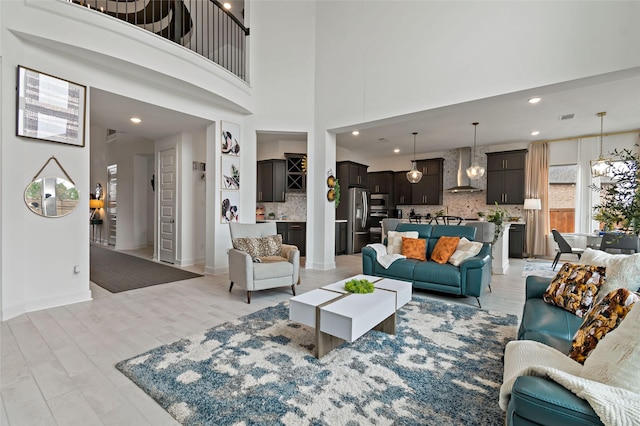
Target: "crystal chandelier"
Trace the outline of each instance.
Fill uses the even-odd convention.
[[[476,156],[476,134],[478,122],[473,123],[474,129],[474,142],[472,155],[473,159],[472,165],[466,169],[467,176],[471,179],[478,179],[483,176],[485,172],[485,168],[481,166],[477,163]]]
[[[605,159],[603,156],[603,119],[605,115],[606,117],[606,112],[600,112],[596,115],[599,116],[601,120],[600,147],[600,154],[598,160],[591,160],[591,169],[592,176],[593,178],[606,176],[610,174],[611,163],[611,159]]]
[[[411,170],[406,173],[407,180],[412,184],[419,183],[422,178],[422,172],[417,169],[417,164],[415,159],[416,139],[417,132],[413,132],[414,140],[414,152]]]

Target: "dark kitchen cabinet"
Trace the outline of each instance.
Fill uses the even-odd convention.
[[[337,173],[336,177],[339,181],[341,188],[358,187],[367,188],[367,170],[368,166],[350,161],[343,161],[336,164],[337,169]]]
[[[285,202],[286,185],[285,181],[286,175],[286,167],[285,160],[263,160],[257,162],[257,202]]]
[[[524,172],[527,150],[519,150],[502,152],[487,153],[487,181],[486,204],[523,204],[525,196],[524,192],[525,182],[525,176]]]
[[[412,202],[412,184],[407,180],[406,175],[406,171],[399,172],[394,172],[394,187],[393,198],[392,198],[394,206],[403,205],[410,205]]]
[[[375,193],[386,194],[392,194],[393,190],[394,182],[394,173],[391,171],[382,171],[380,172],[372,172],[368,173],[367,180],[368,181],[367,186],[369,192],[373,194]]]
[[[286,188],[287,192],[306,192],[306,174],[305,170],[306,154],[285,153],[286,163]]]
[[[347,222],[335,222],[335,255],[343,254],[347,254]]]
[[[300,252],[300,256],[305,256],[306,250],[306,222],[277,222],[277,233],[283,236],[283,244],[288,244],[297,246]]]
[[[523,258],[525,251],[526,224],[517,224],[511,223],[509,230],[509,258]]]
[[[423,175],[422,179],[417,184],[410,184],[412,191],[411,204],[418,205],[442,205],[443,201],[443,158],[430,159],[417,161],[418,170],[422,171]]]

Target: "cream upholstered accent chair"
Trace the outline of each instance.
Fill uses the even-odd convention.
[[[228,253],[229,267],[230,293],[235,283],[247,291],[247,302],[251,304],[251,292],[285,286],[290,286],[295,297],[295,285],[299,283],[300,250],[294,245],[281,244],[281,252],[276,254],[252,253],[234,248],[230,249]],[[249,224],[229,223],[231,237],[234,247],[239,247],[244,243],[267,239],[273,249],[274,238],[277,234],[276,224],[272,222]],[[257,257],[261,262],[254,261]],[[281,243],[281,239],[277,239]]]

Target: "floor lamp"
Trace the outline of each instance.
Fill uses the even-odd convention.
[[[530,225],[528,228],[526,237],[527,237],[527,253],[529,257],[535,257],[533,239],[535,235],[535,216],[533,219],[528,221]],[[528,218],[533,217],[533,211],[541,210],[541,199],[530,198],[524,200],[524,204],[523,209],[527,211]]]

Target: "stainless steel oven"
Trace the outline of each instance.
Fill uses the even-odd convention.
[[[370,217],[370,241],[373,243],[382,243],[382,220],[388,217],[387,210],[383,211],[377,211],[379,212],[372,211]]]
[[[388,194],[371,194],[371,213],[377,212],[381,212],[388,213],[389,207],[389,198]]]

